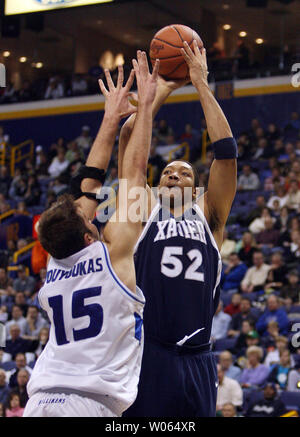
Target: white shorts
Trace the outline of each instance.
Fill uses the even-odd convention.
[[[105,406],[95,400],[75,394],[65,394],[63,393],[59,394],[55,393],[37,392],[29,399],[24,410],[23,417],[118,417],[114,413]]]

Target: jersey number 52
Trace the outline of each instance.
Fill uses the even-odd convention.
[[[101,287],[93,287],[91,288],[83,289],[75,291],[72,296],[72,318],[75,319],[87,316],[91,319],[88,327],[79,330],[73,329],[73,335],[74,341],[78,341],[97,336],[100,332],[103,324],[103,307],[97,303],[85,305],[84,299],[93,297],[100,296],[101,292]],[[53,311],[53,319],[57,344],[62,345],[69,343],[66,333],[63,314],[63,295],[57,295],[48,299],[49,304]]]
[[[183,269],[183,264],[179,257],[183,255],[183,247],[179,246],[169,246],[164,248],[164,249],[161,261],[161,271],[166,277],[174,278],[178,276],[182,273]],[[204,273],[196,271],[202,264],[203,258],[201,252],[197,249],[192,249],[186,254],[191,261],[192,262],[189,267],[185,270],[184,278],[190,280],[194,280],[204,282]]]

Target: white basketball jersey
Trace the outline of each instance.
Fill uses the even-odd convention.
[[[72,389],[84,393],[89,393],[101,397],[111,398],[116,414],[120,414],[130,406],[136,398],[143,348],[143,336],[142,317],[145,300],[142,292],[137,287],[136,294],[129,290],[118,278],[113,270],[106,246],[101,242],[95,242],[74,255],[62,260],[51,259],[48,265],[45,283],[39,293],[40,306],[46,311],[51,322],[49,341],[36,363],[28,385],[29,397],[39,391],[61,388]]]

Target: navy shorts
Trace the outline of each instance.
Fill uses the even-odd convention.
[[[123,417],[216,417],[217,384],[218,378],[215,358],[208,345],[196,347],[188,347],[162,344],[156,341],[147,339],[145,343],[137,398],[133,405],[123,413]]]

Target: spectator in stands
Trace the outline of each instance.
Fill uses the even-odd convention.
[[[81,75],[77,74],[74,74],[72,79],[71,86],[71,92],[73,96],[80,96],[85,95],[87,94],[88,86],[86,79]]]
[[[34,291],[36,283],[35,279],[31,276],[26,274],[26,267],[23,265],[19,265],[18,268],[18,278],[14,280],[13,285],[14,288],[16,292],[20,291],[24,293],[26,297],[30,297]]]
[[[270,267],[270,266],[264,263],[264,254],[260,251],[256,251],[253,255],[253,266],[248,269],[241,283],[241,290],[245,293],[251,293],[256,291],[260,291],[264,289],[264,287]]]
[[[12,285],[13,282],[11,278],[9,278],[7,272],[7,268],[5,267],[0,267],[0,290],[5,290],[8,286]]]
[[[268,126],[266,134],[267,139],[272,142],[274,142],[275,141],[281,137],[281,133],[279,128],[273,123],[270,123]]]
[[[15,305],[19,306],[21,308],[23,316],[26,317],[27,314],[28,304],[27,304],[24,292],[20,291],[17,291],[15,295]]]
[[[241,261],[246,264],[247,268],[253,265],[253,256],[257,249],[256,247],[256,243],[253,234],[250,232],[245,232],[242,237],[241,246],[238,250],[238,255]]]
[[[41,194],[41,190],[40,185],[37,179],[36,175],[30,175],[27,182],[27,189],[25,193],[24,194],[24,200],[26,204],[27,207],[34,206],[39,204]]]
[[[251,302],[248,298],[244,297],[241,300],[240,307],[240,311],[236,314],[233,315],[229,328],[228,335],[231,336],[236,336],[240,334],[242,330],[242,325],[244,321],[248,321],[252,322],[252,330],[257,320],[257,316],[253,313],[251,306]],[[250,331],[251,327],[250,325],[248,331],[246,329],[246,333]]]
[[[253,172],[250,165],[247,164],[243,166],[242,170],[242,174],[238,177],[238,181],[237,185],[238,185],[237,189],[240,191],[245,190],[256,190],[259,188],[260,184],[259,178],[258,178],[257,174]]]
[[[282,208],[287,204],[288,197],[286,194],[285,189],[283,186],[279,186],[279,187],[275,189],[275,194],[269,198],[267,205],[267,207],[271,209],[272,211],[274,208],[274,201],[279,201],[279,207]]]
[[[280,297],[286,300],[289,299],[291,300],[293,304],[299,304],[300,302],[300,289],[299,274],[297,270],[293,270],[288,273],[287,278],[287,284],[283,286],[280,292]]]
[[[297,357],[299,359],[295,360],[295,364],[293,368],[290,371],[288,375],[287,390],[287,391],[292,392],[298,392],[299,394],[300,384],[300,359]]]
[[[93,140],[93,139],[90,135],[90,127],[86,125],[84,125],[81,130],[81,135],[76,138],[75,141],[79,147],[79,148],[83,150],[84,154],[88,154],[86,153],[90,150]]]
[[[267,329],[269,321],[275,321],[278,323],[280,335],[287,335],[288,331],[289,321],[285,310],[279,307],[279,301],[278,297],[272,294],[267,299],[267,306],[265,310],[258,320],[256,326],[257,331],[263,336],[267,335]]]
[[[249,50],[246,45],[244,39],[240,37],[238,37],[236,45],[236,48],[233,54],[233,56],[235,59],[233,66],[233,73],[235,73],[239,72],[243,70],[247,70],[250,66],[249,61]]]
[[[225,313],[230,315],[231,317],[236,314],[240,312],[241,295],[238,293],[234,293],[231,298],[231,303],[226,306],[224,310]]]
[[[64,89],[62,84],[58,76],[57,76],[50,78],[48,86],[45,93],[44,98],[45,100],[52,99],[58,99],[64,97]]]
[[[5,134],[4,127],[2,126],[0,126],[0,143],[9,143],[10,138],[8,134],[6,132]]]
[[[235,251],[236,242],[228,237],[228,231],[229,230],[225,229],[223,235],[223,241],[222,246],[220,252],[222,260],[223,263],[226,264],[229,262],[230,255]]]
[[[269,373],[269,369],[264,365],[260,363],[263,357],[263,348],[256,346],[249,346],[246,353],[247,359],[247,366],[242,372],[240,379],[240,383],[243,388],[254,388],[260,386],[264,383],[267,378]]]
[[[11,371],[9,381],[9,386],[11,389],[17,387],[18,385],[17,377],[18,377],[20,371],[22,370],[26,370],[26,371],[30,376],[32,372],[32,369],[28,366],[27,365],[26,355],[23,353],[18,353],[15,358],[16,368]]]
[[[170,127],[165,119],[160,119],[158,125],[157,136],[159,140],[162,144],[166,143],[167,139],[168,136],[173,134],[173,129]]]
[[[11,176],[10,178],[9,172],[7,167],[2,165],[0,168],[0,192],[6,196],[8,195],[8,193],[11,181]]]
[[[38,340],[40,330],[48,325],[39,312],[37,307],[33,305],[29,305],[26,320],[25,335],[24,333],[23,338],[31,340]]]
[[[12,181],[11,185],[9,189],[9,197],[17,202],[22,201],[26,192],[27,188],[27,182],[26,177],[16,172],[16,173]]]
[[[4,89],[4,91],[1,97],[0,98],[0,103],[4,104],[13,103],[17,102],[18,100],[17,91],[14,84],[10,81],[9,81]]]
[[[291,355],[289,349],[284,349],[279,352],[280,357],[279,362],[272,365],[267,381],[276,384],[279,389],[284,390],[286,389],[288,380],[288,376],[292,366],[291,363]]]
[[[232,349],[232,353],[236,354],[238,364],[241,368],[245,368],[247,364],[247,349],[252,346],[261,346],[260,335],[253,329],[253,325],[251,321],[244,320],[242,325],[242,329],[241,333],[238,337],[234,346]]]
[[[259,195],[261,196],[257,196],[255,200],[256,202],[256,206],[253,210],[252,208],[250,212],[247,216],[246,221],[245,219],[245,224],[249,225],[252,221],[261,216],[263,210],[266,206],[266,201],[264,197],[265,196]]]
[[[257,142],[257,146],[255,152],[252,157],[253,160],[265,160],[271,157],[272,155],[272,149],[268,142],[268,140],[264,137],[260,138],[259,138]]]
[[[255,235],[264,230],[265,230],[265,219],[267,218],[271,218],[275,224],[276,220],[275,218],[272,218],[270,210],[266,207],[264,208],[263,208],[261,216],[255,219],[251,222],[249,226],[249,230]]]
[[[227,292],[231,290],[235,290],[239,289],[240,284],[245,275],[247,268],[245,264],[241,262],[238,254],[233,252],[229,257],[229,261],[223,272],[221,281],[221,285],[222,291]]]
[[[25,407],[28,400],[28,398],[27,385],[30,378],[31,373],[26,369],[24,368],[25,369],[20,369],[17,376],[17,386],[12,389],[10,393],[15,393],[19,395],[20,397],[20,406],[24,408]]]
[[[6,374],[4,370],[0,368],[0,403],[2,404],[6,404],[9,392],[9,388],[7,383],[6,382]]]
[[[227,377],[235,380],[238,381],[242,371],[239,367],[234,365],[231,352],[227,350],[224,351],[219,354],[219,363],[224,374]]]
[[[278,167],[274,167],[271,171],[271,176],[266,178],[264,182],[264,191],[273,191],[279,188],[284,188],[285,179],[284,178],[281,174],[280,168]]]
[[[34,349],[36,345],[32,342],[28,340],[23,339],[20,335],[20,329],[18,325],[14,324],[10,326],[10,339],[7,340],[5,349],[3,350],[7,353],[10,354],[13,360],[14,360],[17,354],[20,353],[33,352]]]
[[[23,409],[20,405],[20,396],[16,393],[11,392],[9,396],[8,401],[9,406],[6,409],[5,413],[6,417],[21,417],[23,416],[24,408]]]
[[[289,212],[287,207],[285,206],[283,207],[282,207],[280,211],[280,215],[277,218],[275,225],[280,231],[282,233],[286,231],[287,231],[287,229],[289,218]],[[280,244],[281,234],[278,243]]]
[[[225,375],[223,369],[219,363],[217,366],[219,384],[217,394],[217,404],[216,408],[217,414],[221,410],[224,404],[229,402],[237,407],[241,407],[243,402],[243,393],[239,383],[235,380]]]
[[[289,209],[295,210],[299,211],[300,199],[300,191],[299,187],[298,182],[297,180],[294,180],[290,182],[290,187],[288,191],[287,198],[287,202],[286,204]]]
[[[79,157],[83,162],[84,158],[84,154],[83,150],[79,147],[78,143],[75,140],[68,143],[67,146],[66,158],[70,163],[76,160],[77,160],[78,155],[79,153]]]
[[[18,101],[21,102],[27,102],[32,101],[34,96],[32,91],[30,82],[26,80],[25,80],[22,85],[18,92]]]
[[[237,415],[237,410],[235,406],[231,403],[225,403],[223,406],[221,411],[222,417],[241,417]]]
[[[227,332],[231,319],[231,317],[223,311],[223,304],[222,300],[220,300],[212,322],[212,328],[211,335],[212,341],[215,341],[224,338],[226,338],[227,334]]]
[[[276,229],[274,229],[274,220],[272,217],[268,216],[264,219],[264,230],[260,231],[256,236],[256,239],[257,247],[261,249],[264,254],[269,255],[272,249],[277,246],[278,241],[280,232]]]
[[[245,414],[245,417],[279,417],[283,415],[286,411],[285,405],[277,396],[277,392],[275,384],[269,382],[264,385],[263,394],[263,399],[255,401],[250,404]]]
[[[62,174],[68,167],[70,163],[69,162],[66,158],[65,155],[65,151],[63,148],[59,148],[61,149],[58,149],[57,155],[52,161],[48,169],[48,171],[49,175],[53,178],[55,178]]]
[[[20,330],[20,334],[23,335],[25,332],[26,323],[26,319],[24,318],[22,310],[20,306],[18,305],[13,305],[11,313],[11,317],[12,317],[10,321],[6,323],[6,335],[7,339],[10,339],[10,328],[16,324],[18,325]]]
[[[279,291],[286,284],[287,280],[286,276],[287,276],[288,271],[287,267],[284,262],[281,252],[274,252],[271,257],[271,262],[270,269],[268,273],[267,282],[265,286],[265,291],[268,292],[275,291]]]

